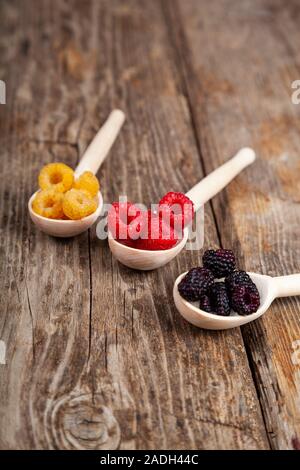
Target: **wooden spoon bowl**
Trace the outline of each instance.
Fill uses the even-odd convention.
[[[142,270],[152,270],[163,266],[173,259],[184,247],[188,238],[188,231],[187,227],[184,231],[184,237],[173,247],[166,250],[156,250],[154,251],[137,249],[129,247],[117,241],[109,234],[108,240],[109,242],[109,246],[115,258],[124,265],[133,269]]]
[[[67,220],[49,219],[39,215],[34,212],[32,208],[32,203],[38,191],[33,194],[29,200],[28,205],[28,209],[31,219],[40,230],[47,234],[51,236],[60,237],[66,238],[75,236],[87,230],[96,222],[100,215],[102,211],[103,205],[103,200],[102,196],[100,192],[98,192],[98,206],[95,212],[86,217],[79,220]]]

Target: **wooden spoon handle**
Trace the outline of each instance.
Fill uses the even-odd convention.
[[[276,293],[277,297],[281,297],[294,296],[300,295],[300,273],[296,274],[278,277],[273,278],[273,281],[276,289]]]
[[[125,120],[125,114],[120,110],[117,109],[112,111],[104,124],[100,129],[88,147],[75,170],[75,177],[77,177],[85,171],[90,171],[95,174],[96,174],[114,142]]]
[[[203,179],[185,194],[193,201],[196,211],[205,203],[213,197],[225,187],[245,168],[255,161],[255,152],[250,148],[242,148],[233,158],[215,170]]]

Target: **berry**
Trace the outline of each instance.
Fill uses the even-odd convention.
[[[156,251],[157,250],[165,250],[171,248],[176,244],[180,237],[175,230],[156,214],[155,214],[149,210],[146,214],[147,214],[147,219],[145,229],[137,243],[136,247],[140,249]]]
[[[200,298],[200,309],[210,313],[212,312],[212,309],[210,297],[208,294],[203,294]]]
[[[228,290],[231,291],[235,286],[251,285],[254,283],[253,282],[249,275],[244,271],[240,270],[241,271],[235,271],[228,275],[225,280],[226,285]]]
[[[203,263],[203,266],[211,270],[216,278],[221,278],[226,276],[232,272],[235,268],[235,256],[231,250],[221,249],[215,250],[207,250],[204,254],[202,259]]]
[[[186,196],[182,193],[178,192],[169,192],[159,201],[159,210],[162,217],[165,221],[167,223],[179,233],[192,221],[194,214],[194,206],[192,201]]]
[[[138,208],[130,202],[114,202],[111,207],[108,214],[108,228],[113,238],[128,246],[132,246],[132,241],[136,240],[140,236],[145,225],[145,221],[146,215]]]
[[[95,212],[97,208],[97,202],[88,195],[83,191],[76,189],[72,189],[65,193],[63,200],[63,211],[66,216],[70,219],[74,220],[78,220],[83,218]]]
[[[84,190],[88,191],[91,194],[92,198],[96,196],[100,188],[99,182],[97,178],[93,173],[89,171],[86,171],[82,174],[81,174],[77,180],[75,180],[73,187],[76,189]]]
[[[121,239],[119,240],[118,241],[118,242],[128,247],[137,249],[138,248],[137,244],[139,240],[135,240],[127,239],[125,240]]]
[[[63,200],[63,194],[56,191],[52,189],[48,189],[46,190],[42,190],[38,191],[32,203],[32,208],[35,213],[44,217],[52,219],[62,219],[64,215],[62,206]]]
[[[231,309],[230,302],[225,283],[223,282],[216,282],[211,286],[209,294],[210,296],[211,306],[213,313],[223,316],[229,316]]]
[[[248,315],[253,313],[257,311],[259,307],[260,303],[260,296],[257,288],[254,283],[250,284],[251,283],[243,285],[237,285],[231,289],[231,305],[234,311],[242,315]]]
[[[212,273],[207,269],[198,267],[190,270],[180,282],[178,285],[178,290],[181,296],[185,299],[189,301],[195,301],[199,300],[204,293],[205,295],[212,284],[214,283],[214,278]]]
[[[51,189],[55,189],[55,191],[63,193],[67,191],[72,187],[74,179],[74,173],[72,169],[68,166],[62,163],[50,163],[42,168],[38,178],[39,185],[42,190]]]

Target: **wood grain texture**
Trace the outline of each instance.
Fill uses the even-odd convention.
[[[201,252],[184,251],[176,260],[156,272],[138,273],[120,266],[112,257],[106,243],[98,240],[94,229],[72,240],[56,240],[37,232],[29,221],[26,203],[35,186],[39,168],[48,161],[61,160],[74,166],[90,139],[113,107],[121,107],[127,115],[127,122],[100,175],[104,200],[111,201],[123,194],[138,202],[155,202],[168,190],[187,190],[203,176],[202,165],[207,171],[228,158],[236,149],[225,138],[225,118],[221,119],[224,141],[215,139],[208,126],[214,126],[214,116],[207,114],[207,128],[195,137],[190,97],[176,49],[177,26],[170,27],[174,12],[165,2],[113,1],[10,1],[1,3],[1,72],[8,85],[7,105],[0,108],[1,144],[1,224],[0,241],[1,265],[0,282],[2,295],[0,325],[0,337],[7,345],[6,364],[0,364],[0,447],[28,449],[177,449],[257,449],[270,447],[268,441],[241,331],[215,332],[201,331],[187,324],[178,314],[171,299],[173,282],[179,273],[201,262]],[[205,246],[219,246],[218,230],[213,213],[207,205],[205,224]],[[266,364],[262,357],[255,361],[254,346],[247,340],[256,374],[261,370],[263,388]],[[257,346],[271,338],[253,326]],[[213,206],[217,221],[227,237],[218,206]],[[211,159],[217,145],[223,146],[218,159]],[[233,244],[248,255],[242,240]],[[188,83],[194,94],[196,83]],[[200,100],[211,101],[199,93]],[[240,186],[249,175],[238,180]]]
[[[222,161],[224,154],[231,153],[243,145],[254,146],[259,160],[213,201],[213,208],[223,247],[232,247],[238,252],[241,265],[252,271],[272,275],[288,274],[300,271],[300,244],[299,233],[300,217],[299,194],[300,161],[299,152],[299,121],[300,107],[291,103],[291,83],[299,77],[299,57],[296,45],[299,38],[297,23],[299,16],[298,2],[292,1],[284,4],[280,1],[258,0],[246,2],[188,0],[187,2],[167,2],[166,14],[186,86],[205,171],[209,171]],[[277,300],[266,315],[258,321],[243,328],[242,332],[256,384],[271,446],[278,449],[298,448],[300,429],[299,403],[300,395],[299,327],[300,301],[296,298]]]

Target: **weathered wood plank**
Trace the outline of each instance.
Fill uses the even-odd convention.
[[[37,232],[28,220],[26,202],[34,187],[39,167],[48,160],[62,159],[73,165],[95,131],[113,106],[120,106],[129,117],[123,131],[100,175],[104,199],[110,201],[124,194],[139,202],[157,201],[168,189],[186,190],[203,176],[182,80],[160,2],[95,1],[31,2],[32,9],[20,1],[2,3],[1,21],[6,25],[1,42],[6,44],[8,32],[17,31],[2,60],[5,70],[9,61],[15,63],[8,69],[7,81],[12,84],[8,104],[1,110],[1,175],[2,227],[0,235],[2,265],[0,281],[3,293],[0,336],[7,344],[7,364],[0,366],[0,448],[96,448],[100,449],[127,448],[268,448],[268,443],[240,331],[210,333],[193,328],[178,315],[171,299],[173,282],[179,273],[200,262],[200,252],[184,252],[164,269],[151,273],[137,273],[120,266],[111,256],[106,243],[96,239],[95,230],[69,241],[57,241]],[[208,206],[206,216],[206,246],[218,246],[219,242],[212,214]],[[6,176],[14,173],[14,186]],[[231,154],[224,151],[224,160]]]
[[[224,154],[230,153],[247,144],[256,148],[259,160],[212,202],[223,246],[231,247],[238,251],[241,264],[249,270],[272,275],[282,275],[300,271],[299,144],[299,121],[300,107],[291,103],[291,83],[299,77],[299,54],[295,45],[300,38],[296,20],[299,16],[298,3],[262,0],[243,2],[222,0],[204,1],[190,0],[183,2],[168,2],[169,25],[173,35],[174,44],[179,52],[178,61],[182,68],[206,172],[221,162]],[[300,425],[299,404],[300,394],[299,349],[300,329],[299,325],[300,301],[296,298],[276,301],[265,317],[242,329],[256,383],[270,440],[274,448],[290,449],[299,447]]]

